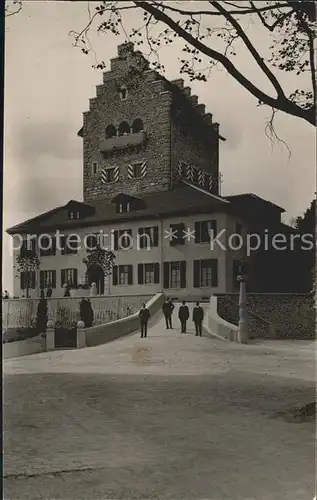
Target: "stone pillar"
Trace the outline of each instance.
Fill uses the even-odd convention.
[[[77,348],[81,348],[86,347],[86,333],[85,326],[83,321],[78,321],[77,326]]]
[[[46,344],[45,349],[46,351],[50,351],[55,349],[55,326],[53,321],[52,320],[48,320],[46,330]]]
[[[239,305],[239,309],[238,342],[240,343],[247,344],[248,340],[248,330],[247,311],[247,307],[246,284],[246,275],[241,275],[237,277],[240,282]]]

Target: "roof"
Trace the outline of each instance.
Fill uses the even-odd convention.
[[[135,211],[120,213],[116,213],[116,205],[112,202],[114,198],[108,199],[91,200],[89,203],[82,204],[73,200],[65,205],[39,215],[39,216],[7,229],[7,233],[12,234],[20,232],[26,233],[31,231],[35,233],[40,231],[78,227],[99,225],[105,223],[135,220],[139,219],[162,218],[174,215],[184,215],[192,213],[206,213],[218,211],[224,211],[229,204],[225,199],[197,189],[193,186],[181,183],[180,185],[171,190],[150,194],[143,196],[137,196],[145,202],[145,207]],[[90,209],[94,207],[94,213],[90,215],[82,215],[80,219],[70,220],[68,218],[69,203],[79,203],[84,207],[89,205]]]
[[[247,201],[250,209],[246,212],[253,216],[255,212],[254,207],[250,207],[251,203],[255,202],[263,207],[275,207],[276,211],[283,212],[284,209],[253,194],[247,194],[224,197],[214,195],[187,183],[182,182],[172,189],[142,196],[138,195],[138,199],[143,200],[145,208],[140,207],[138,210],[120,213],[116,213],[116,204],[112,201],[121,199],[124,193],[109,199],[92,200],[84,203],[72,200],[65,205],[56,208],[6,230],[8,234],[22,233],[36,233],[61,229],[92,226],[96,226],[106,223],[115,223],[136,220],[157,219],[166,218],[170,216],[179,216],[191,214],[209,214],[215,212],[224,212],[237,215],[241,214],[241,201],[244,208]],[[68,213],[71,206],[82,211],[79,219],[69,220]],[[131,195],[126,194],[127,199],[131,199]]]
[[[264,199],[257,195],[253,193],[244,193],[240,194],[227,196],[225,198],[230,201],[239,204],[241,208],[251,208],[253,209],[261,206],[262,207],[268,209],[269,207],[278,211],[282,214],[286,210],[270,201]]]

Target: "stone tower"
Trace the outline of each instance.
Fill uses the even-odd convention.
[[[218,124],[212,124],[212,114],[205,114],[205,106],[198,103],[198,96],[191,96],[190,88],[184,88],[183,79],[169,82],[155,71],[149,69],[148,63],[140,52],[134,52],[133,44],[129,43],[118,46],[118,57],[111,60],[111,70],[103,74],[103,84],[97,86],[95,98],[90,99],[89,111],[84,112],[83,128],[78,133],[83,139],[83,171],[84,201],[103,198],[112,198],[120,193],[135,195],[170,190],[179,180],[180,172],[191,181],[198,182],[198,173],[186,169],[191,166],[207,173],[214,179],[213,186],[209,186],[213,193],[218,194],[218,147],[219,139]]]

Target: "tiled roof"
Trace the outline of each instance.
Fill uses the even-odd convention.
[[[38,231],[85,226],[98,225],[102,223],[140,219],[158,218],[173,215],[184,215],[190,213],[206,213],[226,210],[229,203],[223,198],[214,196],[190,186],[182,184],[174,189],[167,191],[155,193],[144,196],[137,196],[145,201],[146,208],[126,213],[117,213],[115,204],[109,199],[92,200],[84,205],[95,208],[95,214],[88,216],[83,216],[77,220],[68,220],[68,207],[70,202],[64,206],[56,208],[27,221],[10,228],[6,231],[10,234],[21,232]]]

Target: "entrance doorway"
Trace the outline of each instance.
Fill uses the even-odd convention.
[[[103,295],[104,293],[104,285],[105,277],[104,272],[100,265],[96,264],[92,264],[87,271],[87,280],[90,287],[92,283],[96,283],[97,290],[97,294],[99,295]]]

